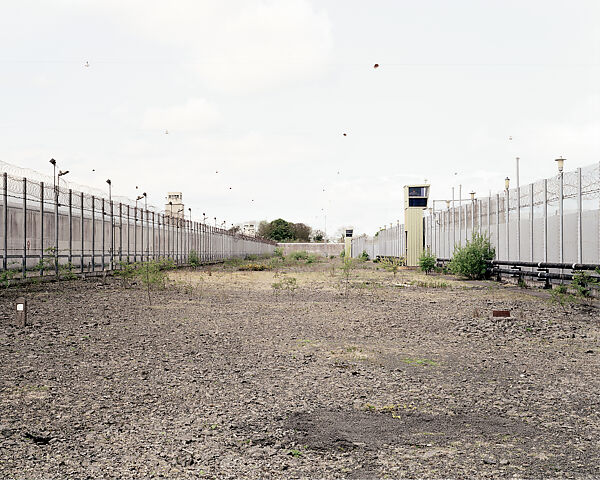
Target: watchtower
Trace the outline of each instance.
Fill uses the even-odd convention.
[[[404,186],[405,230],[406,260],[407,266],[417,266],[419,258],[423,252],[424,246],[423,211],[428,207],[429,189],[430,185],[426,184],[410,185]]]

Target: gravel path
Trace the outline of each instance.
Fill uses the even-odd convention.
[[[174,273],[175,286],[153,293],[150,307],[142,287],[124,288],[116,279],[76,281],[7,289],[0,298],[0,478],[431,478],[454,477],[583,478],[600,477],[600,379],[600,321],[598,308],[582,305],[554,306],[547,297],[492,283],[455,282],[405,271],[395,277],[368,262],[352,273],[348,293],[333,263],[293,267],[285,273],[222,270]],[[13,324],[13,302],[19,294],[28,297],[30,326],[20,329]],[[274,293],[271,284],[289,276],[297,279],[298,289]],[[511,319],[491,319],[490,311],[497,308],[511,309]],[[430,287],[401,285],[427,281]]]

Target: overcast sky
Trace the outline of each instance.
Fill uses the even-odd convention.
[[[452,185],[483,195],[502,188],[507,175],[514,179],[514,156],[521,156],[521,184],[556,174],[555,157],[565,156],[567,170],[600,161],[600,2],[596,0],[385,0],[173,0],[31,1],[3,1],[0,28],[0,160],[50,173],[49,158],[55,157],[70,179],[102,189],[110,176],[114,193],[134,197],[136,185],[148,192],[151,203],[161,207],[167,191],[181,191],[196,220],[204,212],[228,223],[281,217],[323,229],[326,213],[328,234],[349,223],[359,232],[374,233],[378,227],[403,218],[402,185],[429,180],[434,198],[449,198]]]

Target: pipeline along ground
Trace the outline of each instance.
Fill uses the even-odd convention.
[[[548,477],[583,478],[600,476],[600,325],[598,308],[584,304],[552,305],[549,294],[488,282],[465,282],[403,270],[395,276],[370,262],[358,263],[345,279],[339,258],[307,265],[301,261],[280,266],[276,271],[241,272],[235,265],[169,273],[174,285],[151,293],[151,306],[142,285],[124,286],[117,278],[80,280],[5,289],[0,298],[0,478],[333,478]],[[30,326],[19,328],[14,325],[14,300],[21,295],[28,297]],[[491,319],[491,309],[511,309],[510,319]]]

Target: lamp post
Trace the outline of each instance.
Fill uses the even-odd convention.
[[[560,262],[563,263],[564,261],[564,223],[563,221],[564,215],[564,163],[565,159],[561,156],[555,160],[557,164],[559,175],[559,242]]]
[[[509,200],[509,196],[510,180],[508,176],[505,179],[505,229],[506,251],[506,260],[510,260],[509,249],[509,222],[510,218],[509,207],[510,209]]]

